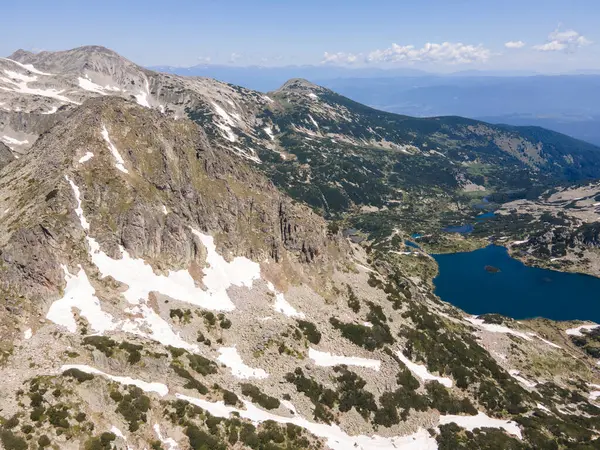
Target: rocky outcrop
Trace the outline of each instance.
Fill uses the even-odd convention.
[[[8,147],[0,141],[0,169],[15,159],[9,147]]]

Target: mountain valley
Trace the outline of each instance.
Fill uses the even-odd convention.
[[[600,187],[589,179],[600,178],[600,147],[538,128],[501,127],[458,117],[420,119],[377,111],[304,80],[292,79],[275,92],[263,93],[208,79],[171,75],[147,70],[102,47],[92,46],[61,52],[18,52],[0,61],[0,370],[0,443],[4,449],[379,449],[591,449],[600,446],[600,341],[596,324],[537,319],[518,321],[492,313],[474,317],[437,298],[431,284],[438,268],[427,251],[478,248],[492,241],[506,245],[514,256],[534,264],[598,275],[596,218]],[[446,226],[474,221],[482,204],[494,205],[495,218],[477,224],[468,237],[441,231]],[[422,250],[406,247],[405,240],[417,233]]]

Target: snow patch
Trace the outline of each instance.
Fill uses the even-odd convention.
[[[70,369],[76,369],[89,374],[102,376],[121,384],[128,385],[133,385],[140,388],[145,392],[154,392],[163,397],[167,395],[169,391],[168,387],[164,384],[155,382],[147,382],[129,377],[117,376],[111,375],[87,365],[63,365],[59,371],[64,372]]]
[[[103,95],[107,95],[107,94],[102,87],[103,86],[98,85],[91,81],[87,75],[84,77],[86,78],[78,77],[78,81],[79,87],[80,87],[85,90]]]
[[[548,345],[558,349],[562,349],[562,347],[552,342],[547,340],[536,334],[531,332],[526,333],[530,336],[538,338],[540,340]]]
[[[254,280],[260,278],[260,268],[258,264],[245,258],[236,257],[231,263],[226,262],[217,252],[212,237],[193,230],[194,235],[198,236],[207,250],[207,261],[209,267],[203,269],[204,274],[203,283],[208,290],[203,290],[196,286],[195,281],[187,270],[169,271],[167,275],[156,275],[151,267],[142,259],[132,258],[126,250],[121,247],[122,259],[113,259],[100,250],[99,245],[94,239],[88,237],[93,262],[99,269],[103,277],[109,276],[129,286],[123,294],[129,303],[136,305],[142,300],[147,299],[150,292],[154,291],[178,300],[207,309],[218,311],[230,311],[236,308],[227,293],[227,289],[233,285],[244,287],[251,287]]]
[[[79,163],[84,163],[91,159],[94,155],[92,152],[86,152],[86,154],[79,159]]]
[[[1,137],[0,138],[0,139],[8,145],[24,145],[29,144],[29,140],[25,140],[21,141],[6,135]]]
[[[27,340],[31,339],[32,335],[32,329],[30,328],[26,330],[25,329],[24,335],[24,339]]]
[[[379,371],[381,363],[382,362],[378,360],[355,357],[351,357],[332,355],[331,353],[318,351],[312,348],[309,348],[308,356],[314,361],[317,366],[330,367],[343,364],[351,366],[356,366],[363,367]]]
[[[156,341],[166,346],[171,346],[185,349],[192,352],[198,352],[198,346],[187,342],[181,338],[179,334],[174,332],[169,323],[145,303],[125,309],[125,312],[133,317],[121,323],[121,329],[126,332]]]
[[[32,82],[37,81],[38,77],[36,76],[29,76],[21,73],[8,70],[4,70],[5,73],[13,80],[17,80],[21,82],[28,83]]]
[[[60,299],[53,302],[48,311],[46,318],[51,321],[66,328],[72,333],[77,332],[77,324],[73,315],[72,310],[74,308],[80,310],[80,315],[88,321],[93,331],[101,334],[106,331],[115,329],[117,325],[113,320],[113,317],[102,310],[98,299],[95,295],[95,290],[90,283],[88,278],[83,268],[79,266],[79,272],[75,275],[70,274],[66,265],[61,265],[65,275],[65,279],[67,284],[64,291],[64,296]]]
[[[0,86],[1,90],[27,95],[36,95],[51,98],[64,102],[80,104],[62,95],[61,95],[65,90],[45,89],[31,88],[27,85],[31,82],[37,81],[37,76],[29,76],[8,70],[4,70],[9,78],[0,77],[0,81],[10,84],[9,88],[5,86]]]
[[[532,338],[528,334],[514,330],[505,326],[496,324],[490,324],[484,323],[484,320],[476,317],[478,316],[472,316],[465,319],[472,324],[489,332],[498,333],[512,334],[519,337],[532,342]]]
[[[237,154],[241,156],[258,164],[262,164],[262,161],[256,156],[256,152],[252,149],[249,147],[247,147],[248,151],[240,148],[236,146],[233,146],[233,148]]]
[[[76,197],[77,206],[75,209],[76,214],[80,221],[82,228],[87,231],[90,228],[89,223],[86,219],[83,212],[81,200],[80,191],[77,185],[75,185],[73,181],[69,179],[70,178],[65,174],[65,178],[70,185],[74,193],[75,199]]]
[[[319,125],[318,124],[313,117],[309,114],[308,115],[308,116],[313,125],[318,129],[319,129]]]
[[[529,388],[534,388],[537,384],[536,382],[532,382],[520,376],[520,371],[516,370],[509,370],[509,374],[518,381],[526,387]]]
[[[177,443],[174,439],[166,437],[163,436],[160,429],[160,426],[157,422],[153,427],[154,430],[158,438],[167,448],[167,450],[175,450],[179,448],[178,444]]]
[[[296,310],[293,306],[286,301],[283,293],[277,292],[274,286],[271,282],[267,282],[267,286],[269,290],[275,294],[275,302],[273,306],[274,310],[283,314],[289,317],[305,318],[305,314]]]
[[[551,411],[544,405],[538,402],[536,406],[537,406],[537,408],[546,412],[550,413]]]
[[[40,71],[30,64],[23,64],[17,61],[7,58],[0,57],[0,60],[3,60],[8,61],[15,64],[24,69],[36,74],[41,75],[49,76],[53,76],[53,74]]]
[[[396,351],[396,354],[398,357],[406,366],[412,373],[425,382],[434,380],[449,388],[453,386],[453,381],[449,378],[437,376],[430,373],[424,365],[417,364],[408,359],[401,351]]]
[[[118,437],[124,440],[126,439],[123,433],[117,427],[113,425],[110,430],[110,431]]]
[[[597,389],[590,392],[588,398],[590,401],[594,401],[598,399],[600,396],[600,390],[600,385],[596,384],[588,383],[588,386],[595,389]]]
[[[168,211],[165,205],[162,205],[162,211],[164,215],[168,215]]]
[[[311,92],[311,93],[308,94],[309,97],[316,100],[319,98],[317,95]]]
[[[227,125],[220,123],[216,123],[216,126],[224,132],[223,138],[224,137],[231,142],[235,142],[237,139],[237,137],[231,128]]]
[[[139,93],[135,95],[136,100],[138,104],[145,107],[150,108],[149,99],[150,94],[149,89],[149,82],[146,78],[144,86],[144,90],[140,91]]]
[[[149,291],[166,286],[164,294],[173,296],[172,286],[177,284],[177,280],[184,277],[188,284],[185,288],[193,287],[194,291],[187,292],[191,298],[198,293],[205,294],[202,290],[196,288],[189,272],[179,271],[182,275],[171,280],[173,284],[156,282],[157,277],[153,272],[150,266],[146,265],[143,260],[132,260],[122,248],[123,257],[119,260],[112,259],[101,251],[98,243],[88,236],[87,240],[92,261],[100,271],[103,276],[110,275],[116,279],[129,285],[127,300],[136,305],[124,311],[133,317],[115,324],[111,329],[119,328],[127,332],[157,341],[164,345],[170,345],[194,352],[198,350],[197,345],[189,344],[171,329],[170,325],[146,304]],[[65,298],[59,300],[52,305],[48,314],[53,316],[48,318],[74,332],[77,328],[71,312],[72,305],[81,308],[81,298],[85,299],[83,303],[86,308],[81,315],[89,314],[95,322],[86,317],[91,324],[98,323],[102,325],[109,316],[101,311],[98,300],[82,268],[77,277],[82,279],[75,285],[74,276],[67,277],[67,287],[65,291]],[[65,175],[71,185],[78,204],[76,212],[85,231],[89,230],[89,225],[82,211],[79,188]],[[148,277],[151,281],[149,290],[145,291],[138,286],[148,282]],[[135,278],[136,271],[140,271],[140,266],[142,271],[139,278]],[[74,291],[72,298],[66,295]],[[119,278],[116,274],[122,274]],[[72,286],[73,291],[68,290]]]
[[[567,335],[576,336],[581,336],[585,335],[580,331],[585,330],[592,330],[597,328],[600,327],[600,325],[595,324],[593,325],[583,325],[576,327],[568,329],[565,331]]]
[[[220,106],[216,103],[215,102],[211,102],[212,105],[215,110],[215,111],[223,120],[227,125],[234,126],[236,125],[232,117]]]
[[[275,139],[272,129],[270,126],[268,126],[264,128],[265,133],[266,133],[273,142]]]
[[[236,347],[222,347],[218,349],[220,355],[217,360],[227,367],[231,369],[232,373],[236,378],[247,379],[251,378],[264,379],[269,376],[263,369],[257,368],[259,369],[253,368],[245,364],[237,351]]]
[[[371,269],[370,268],[358,263],[355,263],[356,266],[361,268],[368,272],[372,272],[374,273],[375,271]]]
[[[124,161],[119,152],[110,139],[108,132],[105,125],[103,124],[101,133],[103,138],[106,142],[108,147],[116,161],[116,165],[117,169],[124,173],[128,173],[128,170],[124,166]]]
[[[50,115],[56,113],[58,111],[58,107],[57,106],[53,106],[49,111],[43,112],[40,114],[46,115]]]
[[[510,434],[522,439],[522,435],[517,423],[513,421],[492,418],[481,412],[479,412],[476,416],[441,415],[439,425],[443,425],[453,423],[472,432],[476,428],[480,428],[484,427],[491,428],[498,428],[503,429]]]
[[[240,409],[225,405],[222,401],[212,402],[176,393],[177,398],[187,401],[208,411],[213,415],[219,417],[229,417],[233,412],[238,413],[240,417],[251,420],[255,424],[270,420],[280,423],[291,423],[306,429],[315,435],[324,439],[329,447],[333,450],[346,450],[350,449],[361,450],[437,450],[437,443],[425,429],[420,429],[415,433],[405,436],[383,437],[375,435],[371,436],[360,435],[350,436],[337,426],[311,422],[301,416],[287,417],[277,415],[258,408],[248,401],[242,400],[246,408]]]

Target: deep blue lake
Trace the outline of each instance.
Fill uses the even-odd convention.
[[[420,246],[414,242],[408,240],[404,240],[406,246],[414,248],[416,249],[420,249]]]
[[[495,217],[495,212],[491,211],[489,212],[483,213],[477,216],[476,217],[475,219],[479,221]]]
[[[600,323],[600,278],[584,275],[560,272],[526,266],[519,261],[510,257],[504,247],[491,245],[485,248],[470,252],[432,255],[439,265],[439,274],[434,280],[435,292],[439,297],[471,314],[497,313],[517,319],[540,317],[556,320],[591,320]],[[497,273],[489,273],[484,266],[492,266],[501,270]]]

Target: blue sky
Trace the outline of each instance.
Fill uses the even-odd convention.
[[[308,0],[299,1],[271,0],[166,1],[146,0],[84,2],[71,0],[29,0],[5,2],[0,30],[0,54],[8,55],[18,48],[33,50],[61,50],[89,44],[102,45],[111,48],[139,64],[188,66],[200,63],[250,65],[324,64],[379,67],[413,67],[436,71],[453,71],[470,69],[564,71],[600,68],[600,2],[596,0],[372,0],[368,1]]]

